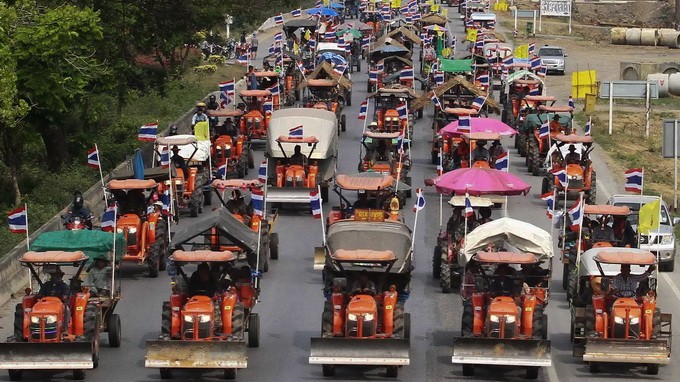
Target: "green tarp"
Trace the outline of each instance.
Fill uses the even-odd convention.
[[[50,251],[82,251],[91,259],[102,257],[110,259],[110,254],[113,249],[113,233],[105,232],[97,230],[64,230],[48,232],[39,235],[30,245],[31,250],[39,252]],[[116,238],[116,261],[122,260],[122,257],[126,250],[126,242],[123,234],[115,234]]]
[[[463,59],[457,60],[445,59],[441,59],[441,63],[440,70],[450,73],[456,73],[473,71],[472,65],[473,59]]]

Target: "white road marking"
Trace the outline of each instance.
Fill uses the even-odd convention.
[[[680,300],[680,290],[672,280],[668,273],[660,273],[663,278],[668,284],[670,288],[678,299]]]

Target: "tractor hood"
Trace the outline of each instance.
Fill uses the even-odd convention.
[[[285,156],[276,140],[281,136],[288,136],[289,130],[301,125],[303,130],[303,137],[315,137],[319,140],[311,156],[309,155],[314,145],[300,144],[302,153],[312,160],[323,160],[337,156],[338,142],[338,125],[336,115],[332,112],[324,110],[305,108],[291,108],[274,111],[269,122],[266,153],[270,158],[284,158]],[[296,143],[281,143],[288,157],[293,154]]]

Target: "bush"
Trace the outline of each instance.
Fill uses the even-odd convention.
[[[218,55],[210,55],[207,60],[208,63],[213,64],[220,66],[225,66],[227,62],[226,58],[222,56]]]
[[[202,65],[194,67],[194,72],[197,74],[211,74],[216,72],[217,70],[217,65],[211,64],[205,64],[207,65]]]

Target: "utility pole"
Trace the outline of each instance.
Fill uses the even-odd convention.
[[[675,0],[675,28],[676,30],[680,30],[680,0]]]

